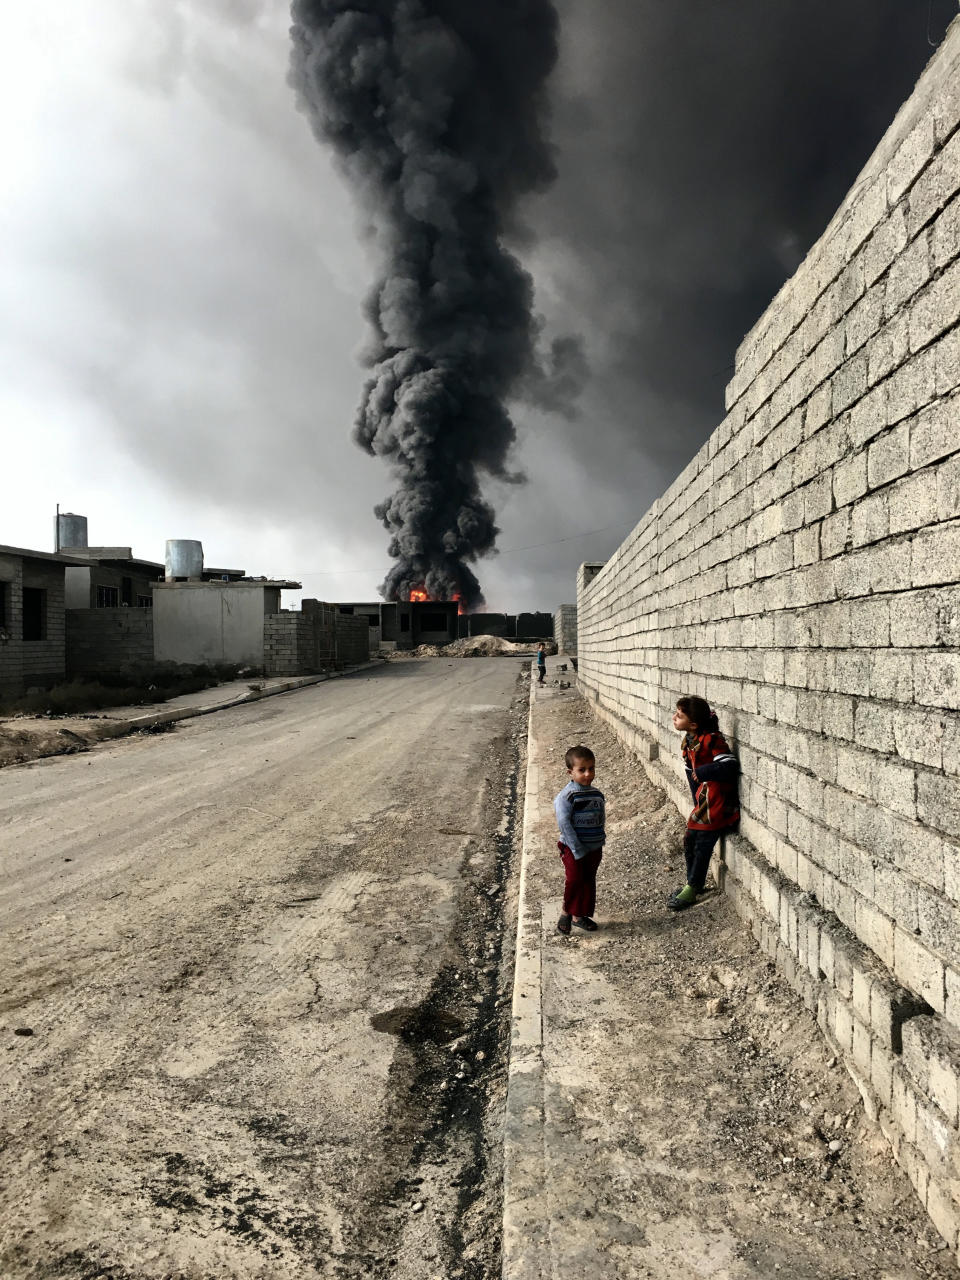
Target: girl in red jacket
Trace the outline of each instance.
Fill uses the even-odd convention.
[[[695,903],[704,886],[712,852],[721,834],[734,826],[740,820],[737,788],[739,764],[719,730],[717,718],[704,699],[694,696],[685,696],[678,699],[673,719],[674,729],[684,734],[681,751],[694,803],[688,822],[684,842],[687,882],[668,899],[668,909],[682,911]]]

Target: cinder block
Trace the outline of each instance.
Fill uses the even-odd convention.
[[[911,351],[919,350],[955,324],[960,316],[960,262],[954,262],[943,274],[924,289],[915,299],[910,309],[908,322],[910,347]]]
[[[908,233],[912,238],[947,205],[960,183],[960,132],[958,132],[938,154],[916,182],[909,195],[907,207],[907,221]],[[934,266],[940,265],[935,256]],[[956,241],[953,253],[957,252]]]
[[[886,272],[890,265],[902,252],[909,240],[905,210],[902,206],[893,208],[885,220],[878,224],[863,250],[865,283],[868,288],[882,275]]]
[[[832,1027],[834,1039],[842,1053],[846,1055],[852,1054],[853,1040],[853,1017],[849,1007],[843,999],[838,999],[832,1009]]]
[[[921,822],[953,837],[960,836],[960,781],[920,770],[917,777],[917,814]]]
[[[874,1041],[872,1045],[870,1073],[871,1083],[880,1108],[889,1111],[892,1103],[892,1075],[895,1058],[892,1053],[882,1045]]]
[[[928,231],[922,231],[917,237],[892,263],[886,278],[885,311],[888,317],[895,315],[923,286],[930,277],[931,266]]]
[[[908,989],[938,1012],[943,1013],[945,1009],[945,972],[943,962],[912,935],[896,927],[894,933],[894,959],[893,970],[896,976]]]
[[[956,1248],[960,1229],[960,1214],[957,1203],[946,1183],[932,1177],[929,1181],[925,1206],[935,1227],[951,1249]]]
[[[876,440],[870,447],[868,455],[868,478],[870,489],[888,484],[909,470],[909,445],[910,423],[903,423]]]
[[[933,115],[925,112],[898,148],[887,167],[887,197],[890,204],[895,204],[910,186],[932,156],[936,144]]]
[[[912,1184],[919,1200],[925,1207],[927,1200],[927,1195],[930,1179],[929,1171],[922,1156],[914,1144],[901,1136],[899,1143],[895,1147],[896,1159]]]
[[[902,1068],[912,1080],[917,1090],[927,1093],[929,1084],[929,1064],[926,1029],[933,1020],[926,1016],[918,1016],[907,1022],[902,1029]]]
[[[939,1108],[922,1093],[916,1092],[914,1098],[916,1113],[916,1146],[932,1174],[943,1174],[948,1172],[952,1158],[955,1154],[956,1138]],[[912,1081],[907,1080],[908,1088],[912,1088]]]
[[[892,1073],[891,1111],[895,1122],[906,1142],[915,1147],[916,1141],[916,1095],[900,1065],[895,1063]]]
[[[917,883],[898,867],[878,859],[873,870],[873,899],[877,907],[900,927],[909,932],[916,932],[919,926],[918,889]]]
[[[908,704],[914,700],[914,660],[911,655],[894,650],[876,649],[870,657],[870,696]],[[898,813],[914,813],[913,787],[910,787],[910,796],[900,796],[900,803],[895,806]],[[908,808],[904,809],[904,803],[908,803]]]
[[[872,976],[868,968],[864,966],[856,966],[853,971],[852,1005],[855,1016],[865,1027],[869,1026],[871,1021],[871,996]]]
[[[867,374],[867,356],[861,352],[846,360],[833,379],[833,404],[835,413],[839,413],[861,398],[866,392],[868,387]]]
[[[955,391],[960,384],[960,326],[939,339],[931,350],[933,358],[932,375],[934,394],[947,395]],[[931,393],[922,403],[933,398]]]
[[[911,586],[924,586],[956,580],[954,567],[960,562],[960,522],[943,525],[937,525],[921,530],[911,543]],[[956,701],[942,705],[957,706]],[[934,701],[926,705],[937,705]]]
[[[935,509],[938,520],[945,522],[960,516],[960,454],[938,468],[936,478],[936,502]]]
[[[833,490],[836,506],[840,507],[852,502],[861,497],[867,492],[868,485],[867,470],[867,454],[860,452],[837,464],[833,473]]]
[[[854,1017],[853,1022],[853,1043],[852,1047],[853,1061],[865,1078],[869,1080],[871,1069],[871,1038],[868,1030],[858,1018]]]
[[[937,220],[932,229],[931,247],[932,263],[935,270],[940,269],[953,259],[960,250],[960,197],[955,197]],[[955,151],[960,133],[951,141]]]
[[[925,470],[917,474],[906,477],[886,494],[888,504],[889,534],[896,534],[920,528],[929,522],[932,512],[937,512],[939,497],[939,478],[932,470]]]
[[[938,362],[944,360],[944,378],[950,378],[951,360],[944,345],[952,335],[948,335],[932,347],[924,350],[895,369],[884,385],[886,400],[887,423],[893,425],[907,418],[934,399],[938,392]],[[945,389],[951,390],[957,385],[955,381]]]
[[[858,351],[880,328],[884,318],[884,299],[885,287],[882,281],[862,297],[846,318],[844,324],[846,339],[846,352],[848,356]]]

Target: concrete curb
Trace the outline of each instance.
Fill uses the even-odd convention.
[[[343,671],[293,678],[268,689],[251,691],[227,702],[210,704],[205,706],[172,709],[117,722],[120,730],[111,737],[123,736],[136,731],[206,715],[233,708],[356,672],[369,669],[379,664],[371,661]]]
[[[551,1273],[549,1254],[550,1220],[547,1201],[543,1059],[541,960],[542,913],[539,904],[531,904],[527,896],[527,867],[539,843],[537,829],[542,793],[542,773],[533,732],[534,681],[531,677],[527,748],[527,759],[515,966],[504,1139],[504,1181],[502,1259],[502,1280],[540,1280]]]
[[[141,731],[234,708],[266,698],[372,668],[381,663],[372,661],[343,671],[293,678],[268,689],[252,691],[228,701],[196,706],[173,708],[123,720],[97,720],[89,730],[88,745],[119,738]],[[56,755],[69,753],[71,749],[70,743],[65,743],[62,751],[52,752],[41,758],[51,758]]]

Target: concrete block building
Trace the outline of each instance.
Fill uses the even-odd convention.
[[[76,563],[70,556],[0,545],[0,697],[18,696],[33,686],[46,687],[64,679],[66,667],[65,650],[65,570]]]
[[[403,601],[339,602],[335,606],[342,616],[365,617],[370,628],[372,646],[377,647],[381,642],[400,649],[411,649],[423,644],[446,644],[458,638],[458,603],[454,601]]]
[[[156,661],[184,664],[235,664],[260,669],[264,667],[265,639],[268,627],[267,619],[280,613],[280,594],[282,589],[299,589],[301,583],[283,580],[252,579],[231,582],[213,581],[169,581],[155,584],[153,614],[154,654]]]

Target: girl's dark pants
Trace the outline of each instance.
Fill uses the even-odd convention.
[[[723,831],[719,830],[710,831],[687,829],[684,839],[684,849],[686,864],[687,883],[698,893],[703,891],[713,850]]]
[[[565,885],[563,901],[563,912],[580,918],[593,916],[596,902],[596,878],[602,855],[602,848],[587,853],[578,860],[567,846],[560,844],[560,855],[565,869]]]

